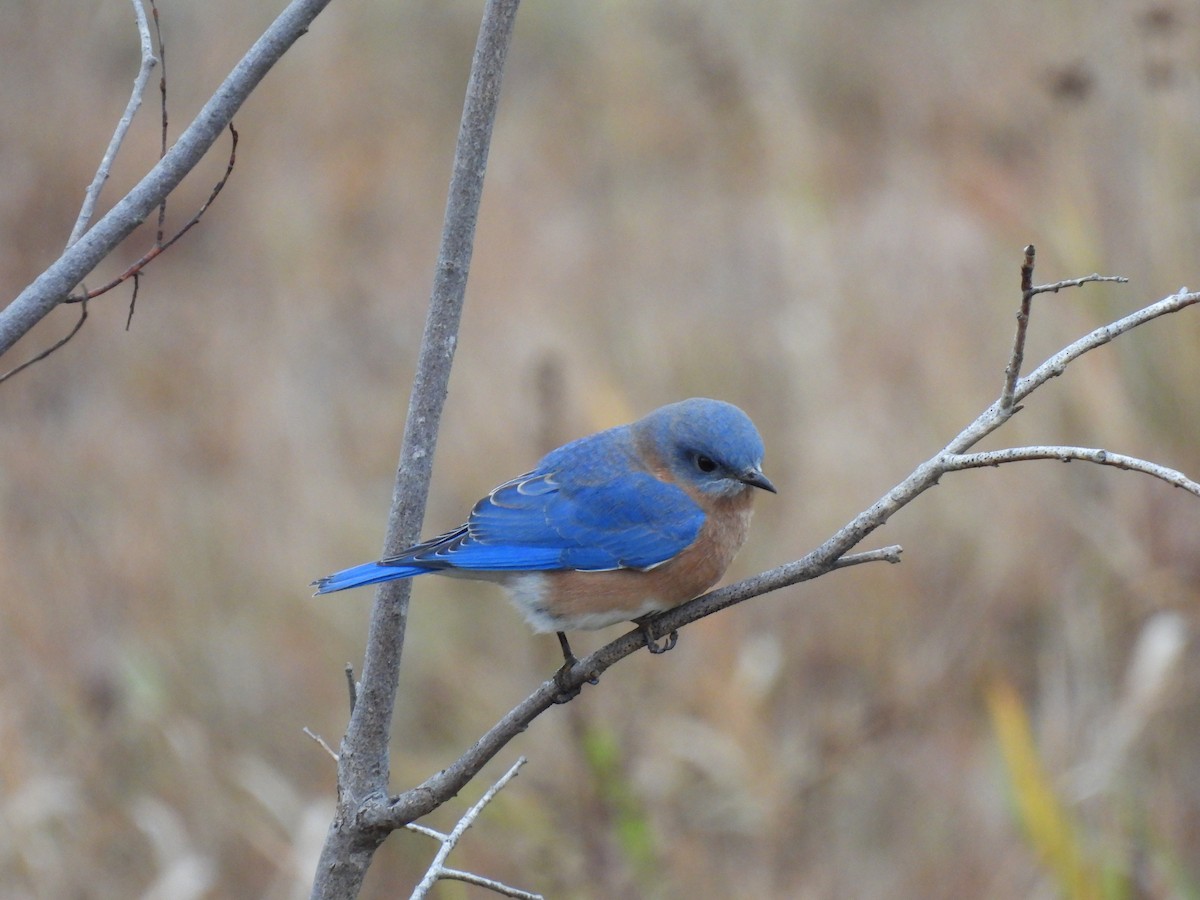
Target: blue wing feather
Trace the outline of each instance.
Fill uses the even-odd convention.
[[[703,510],[679,487],[662,481],[640,467],[634,455],[628,428],[617,428],[566,445],[546,456],[535,470],[499,486],[475,505],[466,525],[418,544],[399,556],[341,571],[318,582],[318,594],[436,571],[520,571],[649,569],[670,559],[694,542],[705,520]]]
[[[761,471],[762,441],[750,420],[736,407],[701,397],[662,407],[637,422],[583,438],[550,452],[532,472],[499,486],[476,505],[467,522],[459,528],[416,545],[393,558],[345,570],[317,582],[319,593],[431,572],[453,572],[488,577],[487,572],[574,570],[650,569],[672,559],[695,542],[705,522],[705,512],[693,498],[741,497],[750,486],[775,491]],[[664,481],[655,475],[661,466],[679,482]],[[711,458],[713,468],[698,468],[691,463]]]
[[[322,578],[313,583],[317,588],[316,594],[327,593],[421,574],[428,570],[413,566],[396,566],[373,562],[353,567]]]

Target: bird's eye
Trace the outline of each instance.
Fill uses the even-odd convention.
[[[717,469],[717,463],[710,457],[701,454],[696,457],[695,461],[699,470],[704,473],[711,473]]]

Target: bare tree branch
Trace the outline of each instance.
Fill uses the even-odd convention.
[[[1129,279],[1123,276],[1105,276],[1094,273],[1090,275],[1032,287],[1030,290],[1032,295],[1044,293],[1057,293],[1064,289],[1081,286],[1090,283],[1128,283]]]
[[[1122,276],[1104,276],[1095,274],[1034,287],[1032,280],[1035,263],[1035,248],[1032,244],[1025,247],[1021,273],[1021,302],[1017,317],[1017,326],[1009,364],[1005,370],[1005,380],[999,402],[1000,410],[1011,410],[1016,400],[1015,393],[1023,362],[1027,331],[1031,313],[1033,296],[1043,293],[1055,293],[1067,288],[1081,286],[1088,283],[1104,282],[1127,283],[1128,279]]]
[[[0,356],[5,353],[38,322],[63,302],[74,288],[177,187],[229,125],[240,106],[279,59],[305,31],[330,0],[293,0],[245,55],[169,151],[131,191],[0,312]]]
[[[1116,337],[1158,317],[1176,312],[1200,301],[1200,292],[1189,292],[1183,287],[1178,293],[1171,295],[1120,319],[1094,330],[1053,355],[1015,385],[1012,403],[1018,403],[1047,381],[1061,374],[1070,363],[1081,356],[1111,341]],[[1011,404],[1006,407],[999,399],[952,441],[943,452],[963,453],[1006,422],[1020,408]]]
[[[1006,463],[1030,460],[1058,460],[1066,462],[1079,460],[1148,474],[1200,497],[1200,484],[1178,471],[1143,459],[1115,453],[1107,450],[1065,446],[1030,446],[967,454],[949,454],[944,459],[946,471],[959,471],[971,468],[993,467]]]
[[[78,219],[66,246],[70,248],[85,231],[112,164],[141,101],[149,74],[156,64],[161,64],[160,84],[162,115],[160,159],[166,153],[168,133],[165,49],[161,34],[157,6],[150,0],[158,44],[159,58],[154,57],[147,21],[140,0],[133,0],[141,43],[142,61],[130,100],[85,197]],[[232,123],[228,126],[232,139],[230,157],[224,174],[194,216],[168,240],[164,240],[164,225],[166,213],[166,198],[159,204],[158,225],[154,244],[148,252],[116,278],[98,288],[65,298],[62,303],[83,303],[79,319],[68,334],[26,362],[17,366],[0,376],[0,383],[49,356],[67,344],[81,329],[87,318],[86,303],[132,278],[133,284],[126,323],[126,332],[130,327],[138,296],[141,274],[148,264],[172,246],[198,222],[227,183],[235,165],[238,135]]]
[[[162,35],[160,17],[154,0],[149,0],[152,10],[161,66],[160,89],[160,111],[161,115],[160,128],[160,158],[164,157],[168,148],[169,120],[167,100],[167,72],[165,42]],[[158,207],[158,217],[156,235],[156,244],[162,244],[167,204],[167,197],[163,197]],[[234,130],[233,137],[235,148],[237,138]],[[231,132],[233,128],[231,120],[230,125]]]
[[[508,742],[527,729],[535,718],[561,701],[563,689],[579,688],[591,678],[596,678],[617,662],[646,647],[645,633],[639,628],[625,634],[579,661],[564,682],[552,677],[508,713],[453,763],[424,782],[391,799],[386,805],[372,804],[362,809],[363,824],[390,830],[402,827],[434,810],[464,787]],[[835,569],[876,561],[899,562],[900,547],[894,546],[850,556],[840,555],[852,544],[847,536],[857,520],[805,558],[709,593],[653,618],[654,636],[661,636],[724,608],[777,589],[821,576]],[[854,542],[867,535],[864,530]]]
[[[1062,374],[1068,364],[1083,355],[1156,318],[1179,311],[1200,301],[1200,292],[1190,292],[1185,286],[1178,292],[1111,323],[1096,329],[1050,357],[1019,383],[1015,396],[1018,402],[1050,379]]]
[[[411,396],[382,555],[394,555],[420,537],[440,419],[447,391],[473,246],[474,233],[505,60],[520,0],[488,0],[475,49],[455,154],[439,258]],[[338,770],[339,802],[314,876],[313,898],[343,898],[356,896],[375,850],[391,830],[370,825],[362,811],[387,802],[389,741],[412,583],[405,579],[382,584],[376,594],[357,699],[342,743]]]
[[[87,189],[76,221],[64,249],[70,249],[85,232],[90,222],[103,187],[110,175],[112,165],[141,103],[150,74],[159,61],[155,56],[144,9],[139,0],[131,0],[134,10],[141,51],[141,60],[129,101],[116,127],[91,183]],[[63,337],[28,360],[0,375],[0,384],[25,369],[46,358],[65,345],[80,331],[87,319],[86,296],[81,301],[80,315],[72,329]]]

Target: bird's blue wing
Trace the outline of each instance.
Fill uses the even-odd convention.
[[[645,472],[637,472],[603,483],[585,486],[560,497],[547,508],[548,520],[556,532],[568,538],[576,545],[563,554],[566,567],[586,570],[620,568],[648,569],[672,558],[695,540],[705,519],[703,511],[684,491]]]
[[[537,470],[499,486],[477,504],[465,526],[426,542],[385,563],[396,566],[415,566],[430,570],[447,569],[511,571],[649,569],[672,558],[694,541],[704,523],[704,512],[682,489],[660,480],[634,464],[624,448],[612,446],[612,433],[602,433],[565,446],[547,456]],[[607,439],[607,445],[597,446],[598,439]]]
[[[562,540],[547,527],[544,509],[559,489],[545,474],[529,473],[498,487],[476,504],[467,523],[459,528],[418,544],[399,556],[381,561],[388,566],[414,566],[433,571],[448,569],[513,571],[561,569]]]

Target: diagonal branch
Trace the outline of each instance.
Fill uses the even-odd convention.
[[[1083,355],[1156,318],[1177,312],[1200,301],[1200,292],[1189,292],[1185,286],[1180,291],[1109,324],[1098,328],[1054,354],[1019,382],[1016,392],[1016,398],[1018,402],[1047,381],[1061,374],[1069,364]]]
[[[249,50],[173,146],[140,182],[90,229],[0,312],[0,356],[7,352],[24,335],[67,298],[70,292],[171,193],[196,165],[233,119],[235,113],[272,67],[304,32],[330,0],[293,0]]]
[[[616,663],[646,646],[645,633],[639,628],[625,634],[581,660],[564,680],[552,677],[500,720],[456,761],[421,784],[393,798],[386,804],[370,804],[362,810],[364,820],[379,828],[395,829],[427,814],[460,790],[512,739],[527,729],[535,718],[555,705],[563,692],[580,687],[591,678],[597,677]],[[802,560],[779,567],[705,595],[659,615],[653,621],[657,632],[666,633],[732,605],[779,588],[818,577],[832,570],[875,561],[899,562],[901,548],[893,546],[850,556],[831,556],[832,550],[812,552]]]
[[[153,0],[149,0],[153,14],[158,46],[158,57],[154,57],[147,19],[140,0],[133,0],[142,49],[142,60],[131,98],[85,196],[80,213],[66,246],[68,250],[85,232],[104,184],[109,176],[112,164],[141,102],[150,71],[158,64],[161,70],[160,89],[162,100],[161,156],[167,153],[167,88],[164,44],[161,33],[158,10]],[[45,350],[0,376],[0,383],[49,356],[67,344],[81,329],[87,318],[86,302],[112,290],[127,280],[134,279],[126,323],[126,332],[130,327],[139,291],[140,277],[146,265],[172,246],[198,222],[227,183],[235,165],[238,133],[230,122],[232,145],[226,171],[197,213],[168,240],[164,240],[164,225],[166,213],[166,197],[159,204],[158,225],[154,244],[149,251],[117,277],[99,288],[64,298],[61,303],[83,303],[79,318],[70,332]]]

